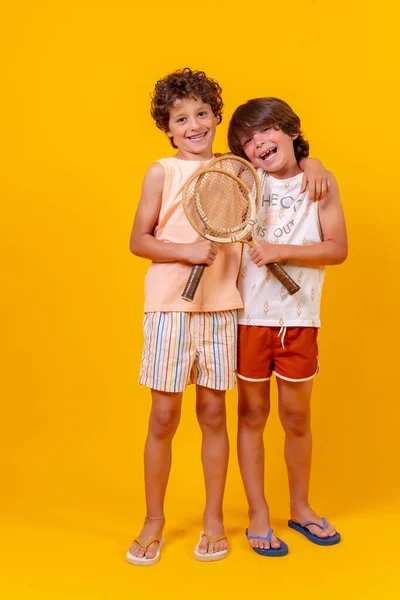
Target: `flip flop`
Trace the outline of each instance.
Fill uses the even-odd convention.
[[[159,539],[157,538],[152,538],[147,544],[143,544],[140,540],[136,539],[134,541],[147,551],[148,547],[154,542],[158,542],[159,545],[156,554],[153,558],[139,557],[135,556],[128,550],[126,557],[128,562],[133,565],[138,566],[151,566],[156,564],[160,559],[160,550],[164,543],[164,538]]]
[[[201,532],[199,541],[194,550],[194,555],[197,561],[208,562],[221,560],[225,558],[228,553],[228,549],[212,553],[208,553],[204,554],[200,553],[199,546],[204,536],[207,538],[209,544],[212,544],[227,538],[224,535],[214,540],[212,540],[208,534],[204,532]]]
[[[326,546],[334,545],[340,542],[341,538],[340,534],[337,532],[332,536],[325,538],[321,538],[314,534],[310,532],[307,528],[308,525],[315,525],[324,531],[326,530],[327,524],[327,519],[322,517],[322,525],[316,522],[312,521],[306,521],[302,523],[298,523],[292,520],[288,520],[288,526],[303,535],[309,540],[317,545]]]
[[[252,547],[253,550],[258,554],[262,556],[275,557],[279,557],[284,556],[288,554],[288,548],[287,544],[278,538],[277,538],[280,543],[280,548],[275,549],[271,547],[267,549],[261,548]],[[266,537],[252,535],[248,535],[248,529],[245,530],[245,534],[248,540],[259,540],[266,541],[270,543],[271,541],[273,530],[274,529],[270,528]]]

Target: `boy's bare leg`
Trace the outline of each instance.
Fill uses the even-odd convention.
[[[223,499],[227,473],[229,454],[229,444],[226,423],[225,391],[216,390],[197,385],[196,390],[196,409],[198,421],[202,432],[202,448],[201,452],[206,492],[206,504],[204,512],[204,530],[212,539],[216,539],[224,535],[223,512]],[[228,547],[228,541],[224,539],[214,544],[210,544],[204,536],[199,546],[199,551],[204,554],[218,552],[224,550]]]
[[[290,493],[291,517],[295,522],[300,523],[311,520],[322,524],[322,519],[314,512],[309,503],[309,487],[311,467],[312,445],[312,439],[310,423],[310,403],[313,381],[299,382],[289,382],[277,377],[279,396],[279,416],[285,432],[285,457],[288,473]],[[336,530],[329,522],[324,533],[318,526],[308,525],[310,532],[322,538],[334,535]]]
[[[172,441],[180,420],[182,393],[171,393],[152,390],[152,407],[149,422],[149,426],[144,453],[145,487],[147,515],[152,519],[146,519],[138,538],[144,544],[155,537],[160,540],[166,520],[153,518],[164,516],[164,500],[171,467],[172,447]],[[154,558],[158,547],[156,542],[150,545],[146,552],[140,545],[134,542],[129,549],[132,554],[138,557]]]
[[[238,434],[237,445],[240,468],[249,508],[249,522],[248,531],[249,535],[255,535],[263,537],[267,536],[270,526],[269,508],[265,498],[264,489],[264,447],[263,434],[270,410],[270,381],[250,382],[238,378],[239,403],[238,408]],[[262,540],[248,540],[252,547],[270,549],[270,543]],[[272,548],[279,548],[280,544],[274,534],[271,539]]]

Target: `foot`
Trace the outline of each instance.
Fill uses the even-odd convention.
[[[222,516],[220,517],[212,517],[204,515],[204,519],[203,526],[204,530],[210,538],[212,540],[217,540],[223,538],[214,543],[210,543],[204,535],[198,547],[198,552],[203,555],[216,553],[222,551],[227,550],[228,546],[228,542],[225,536]]]
[[[254,536],[267,537],[270,527],[269,511],[268,506],[260,510],[256,511],[249,511],[249,517],[248,536]],[[272,547],[274,549],[278,549],[282,546],[279,541],[273,533],[271,537],[271,542],[264,540],[250,539],[249,542],[252,548],[269,549]]]
[[[334,526],[328,522],[324,532],[321,528],[323,524],[322,518],[317,515],[311,508],[310,506],[306,506],[298,509],[291,509],[291,519],[295,522],[299,524],[309,521],[313,521],[321,525],[321,527],[314,525],[306,525],[305,527],[313,534],[320,538],[326,538],[334,536],[336,532],[336,530]]]
[[[162,535],[165,523],[164,519],[151,520],[146,518],[145,523],[138,537],[139,541],[145,546],[151,539],[156,538],[160,540],[162,539]],[[159,544],[158,542],[153,542],[147,549],[141,546],[137,542],[133,542],[128,551],[133,555],[139,558],[144,558],[151,559],[155,557]]]

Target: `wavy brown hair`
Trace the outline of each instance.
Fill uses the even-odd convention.
[[[271,127],[279,129],[289,136],[297,135],[298,137],[293,140],[294,150],[297,162],[309,156],[309,144],[303,137],[300,119],[286,102],[277,98],[271,97],[250,100],[236,109],[231,119],[228,130],[228,142],[230,150],[235,154],[244,158],[248,158],[243,150],[243,139],[252,135],[264,127]]]
[[[221,95],[222,89],[217,81],[206,76],[205,72],[201,71],[193,71],[187,67],[168,75],[156,82],[152,96],[151,109],[151,115],[155,121],[158,128],[168,133],[170,116],[169,112],[177,100],[188,98],[195,99],[200,99],[205,103],[210,105],[219,125],[222,119],[223,101]],[[177,148],[172,138],[170,138],[171,143],[174,148]]]

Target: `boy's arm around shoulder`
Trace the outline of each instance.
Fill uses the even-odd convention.
[[[329,192],[318,204],[319,219],[322,233],[322,242],[301,245],[287,244],[276,244],[265,242],[258,242],[249,252],[250,259],[259,267],[272,262],[292,261],[298,264],[312,267],[333,265],[343,263],[347,256],[347,238],[344,214],[340,200],[338,187],[335,179],[332,175]]]
[[[203,239],[193,243],[171,243],[159,240],[154,237],[154,230],[157,224],[162,202],[162,195],[165,177],[164,167],[158,162],[151,164],[145,175],[142,186],[142,190],[130,237],[130,249],[132,253],[140,257],[149,259],[155,262],[184,262],[194,264],[212,264],[217,252],[215,245],[211,242]]]
[[[329,244],[328,252],[328,257],[331,261],[325,263],[326,265],[333,264],[340,264],[346,260],[348,252],[348,248],[347,233],[344,212],[340,198],[339,189],[335,177],[331,175],[329,192],[325,198],[320,201],[319,206],[319,217],[322,233],[323,243]]]
[[[342,263],[346,259],[348,251],[346,227],[344,214],[340,198],[338,186],[335,177],[331,175],[329,192],[318,204],[319,219],[322,233],[322,242],[314,244],[297,246],[293,245],[284,245],[282,249],[283,251],[281,260],[293,260],[307,266],[325,266],[338,264]]]

